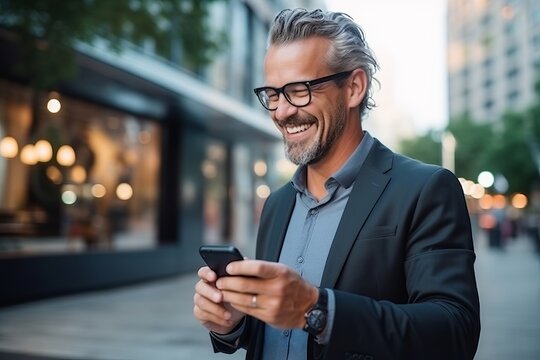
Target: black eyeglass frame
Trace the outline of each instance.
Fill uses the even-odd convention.
[[[269,111],[273,111],[277,109],[277,105],[275,108],[270,108],[265,105],[260,95],[264,91],[268,90],[272,90],[276,92],[279,98],[280,93],[284,95],[285,99],[292,105],[296,107],[303,107],[307,106],[311,103],[312,97],[311,91],[311,87],[317,85],[330,81],[348,77],[353,71],[353,70],[346,71],[337,73],[323,77],[311,80],[305,81],[292,82],[286,84],[280,88],[269,87],[269,86],[255,88],[254,91],[262,106]],[[297,105],[292,102],[285,91],[285,88],[292,85],[296,85],[299,84],[305,85],[308,90],[308,94],[309,98],[306,104],[302,105]]]

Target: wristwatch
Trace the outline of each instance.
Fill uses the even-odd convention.
[[[318,288],[319,294],[318,300],[316,304],[309,310],[305,313],[304,317],[306,321],[303,330],[314,336],[317,336],[321,334],[325,328],[327,323],[328,305],[328,295],[327,290],[322,288]]]

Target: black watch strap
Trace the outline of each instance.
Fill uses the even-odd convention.
[[[317,336],[322,333],[326,326],[327,321],[328,307],[328,293],[326,289],[322,288],[318,288],[319,292],[319,296],[317,301],[315,305],[309,310],[308,310],[304,316],[306,321],[303,330],[311,334],[312,335]]]

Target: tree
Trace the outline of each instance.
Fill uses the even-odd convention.
[[[508,192],[513,193],[519,192],[529,194],[534,187],[540,185],[540,81],[535,86],[536,98],[532,105],[523,111],[506,113],[497,121],[493,123],[481,123],[474,121],[466,115],[451,120],[445,130],[451,132],[455,137],[457,144],[455,156],[456,168],[456,175],[468,179],[475,180],[481,171],[488,170],[495,174],[502,174],[507,180],[509,185]],[[410,156],[426,162],[440,164],[440,142],[434,141],[432,131],[430,134],[402,142],[401,147],[403,153]]]
[[[426,134],[413,139],[409,139],[403,140],[400,144],[401,152],[405,155],[417,159],[426,163],[435,164],[441,164],[442,160],[442,156],[440,140],[439,141],[440,135],[436,132],[432,130]]]
[[[467,115],[463,115],[450,121],[446,130],[452,133],[456,139],[455,166],[455,171],[457,176],[475,180],[480,172],[486,170],[491,170],[489,165],[486,160],[487,155],[486,150],[488,149],[493,138],[493,132],[491,124],[487,123],[478,123],[474,121]]]
[[[76,40],[91,43],[97,39],[107,39],[112,50],[120,51],[124,39],[137,45],[152,43],[157,54],[176,61],[181,61],[183,66],[194,71],[209,63],[213,55],[224,41],[224,34],[212,32],[208,22],[209,4],[215,0],[113,0],[0,0],[0,26],[14,34],[20,54],[15,72],[31,80],[35,86],[41,88],[52,86],[62,80],[69,79],[75,72],[75,57],[73,45]]]
[[[518,192],[529,193],[532,185],[538,178],[538,173],[529,143],[530,127],[528,124],[529,118],[526,111],[521,113],[508,113],[503,116],[500,123],[502,128],[495,133],[488,152],[488,161],[494,173],[499,173],[505,176],[509,185],[508,192],[513,193]]]

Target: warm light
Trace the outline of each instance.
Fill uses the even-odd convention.
[[[258,161],[256,161],[254,165],[254,171],[256,175],[261,177],[267,174],[267,166],[265,162],[261,160]]]
[[[62,202],[65,204],[70,205],[74,204],[77,200],[77,196],[74,191],[68,190],[66,191],[64,191],[61,196]]]
[[[471,189],[471,196],[476,199],[479,199],[483,197],[485,193],[485,190],[483,186],[479,184],[473,184],[472,188]]]
[[[61,104],[59,100],[55,98],[51,98],[47,103],[47,108],[49,112],[53,113],[57,113],[59,112],[61,108]]]
[[[62,183],[63,178],[62,174],[59,169],[55,166],[50,166],[46,168],[46,173],[49,179],[54,183],[58,185]]]
[[[464,194],[467,195],[471,195],[473,190],[473,186],[476,184],[473,181],[469,180],[465,180],[461,182]]]
[[[526,207],[528,202],[526,195],[519,193],[517,194],[515,194],[512,199],[512,206],[518,209],[522,209]]]
[[[131,186],[129,184],[125,183],[121,183],[117,186],[116,190],[116,194],[119,199],[123,200],[127,200],[131,198],[133,194],[133,190]]]
[[[206,160],[202,163],[202,167],[201,169],[203,174],[206,178],[211,179],[215,178],[217,176],[218,172],[216,165],[211,161],[207,160]]]
[[[19,150],[17,141],[12,137],[4,137],[0,142],[0,155],[6,158],[13,158],[17,156],[18,150]]]
[[[47,162],[51,160],[53,155],[53,150],[51,144],[46,140],[38,140],[34,146],[34,148],[37,158],[38,161],[43,162]]]
[[[224,160],[226,158],[226,154],[225,150],[222,146],[216,145],[210,145],[207,149],[207,155],[209,159],[214,160],[219,162]]]
[[[24,164],[29,165],[35,165],[38,161],[36,154],[35,149],[33,144],[28,144],[23,147],[23,148],[20,155],[21,156],[21,160]]]
[[[62,145],[58,150],[56,159],[59,164],[65,166],[70,166],[74,164],[76,159],[75,153],[72,147],[68,145]]]
[[[488,210],[492,208],[493,206],[493,198],[491,195],[487,194],[486,194],[481,198],[479,200],[479,204],[480,208],[484,210]]]
[[[487,171],[482,171],[478,176],[478,183],[482,185],[484,188],[488,188],[492,186],[493,185],[495,180],[494,176],[491,172]]]
[[[506,205],[506,197],[505,199],[504,195],[498,194],[493,197],[493,207],[497,209],[503,209]]]
[[[105,196],[106,194],[106,189],[104,185],[100,184],[94,184],[91,189],[91,193],[94,197],[99,198],[101,198]]]
[[[256,189],[256,193],[259,198],[264,199],[268,198],[271,192],[270,188],[266,185],[259,185]]]
[[[83,183],[86,179],[87,177],[87,173],[85,169],[82,165],[77,165],[72,168],[71,173],[71,178],[75,183],[79,183],[79,184]]]

